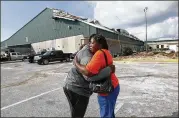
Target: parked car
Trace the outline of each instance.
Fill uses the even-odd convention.
[[[21,53],[17,52],[11,52],[9,53],[9,57],[10,59],[8,60],[20,60],[24,61],[24,60],[26,56],[27,55],[22,55]]]
[[[3,51],[1,51],[1,61],[9,60],[8,59],[8,54]]]
[[[73,53],[63,53],[63,51],[61,50],[57,50],[53,51],[48,51],[42,55],[36,56],[34,58],[35,62],[36,60],[39,65],[43,64],[46,65],[50,63],[48,62],[59,61],[63,62],[65,59],[68,63],[68,60],[69,62],[72,54]]]
[[[35,62],[34,57],[42,55],[47,51],[41,51],[43,52],[39,52],[36,54],[32,54],[28,55],[28,59],[29,63],[34,63]]]

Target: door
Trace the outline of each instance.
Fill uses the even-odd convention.
[[[50,53],[49,60],[52,61],[56,61],[56,55],[55,51],[53,51]]]
[[[57,51],[57,53],[56,51],[57,55],[56,59],[59,61],[63,60],[65,57],[63,56],[65,56],[62,51]]]
[[[17,53],[17,59],[20,60],[23,58],[22,55],[23,54]]]
[[[16,60],[17,58],[17,54],[15,52],[11,52],[13,53],[10,53],[11,60]]]

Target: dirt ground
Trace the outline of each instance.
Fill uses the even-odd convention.
[[[125,61],[123,60],[129,61],[127,60],[134,61],[163,61],[174,62],[178,62],[178,52],[172,52],[168,53],[164,52],[153,52],[149,51],[151,52],[141,52],[133,54],[129,56],[121,56],[114,59],[114,60],[119,61]]]

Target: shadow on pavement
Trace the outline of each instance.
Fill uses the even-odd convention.
[[[162,116],[165,117],[178,117],[178,112],[173,112],[171,116]]]
[[[18,60],[14,61],[4,61],[0,62],[2,64],[12,63],[23,62],[27,62],[27,60],[21,61],[23,60]]]

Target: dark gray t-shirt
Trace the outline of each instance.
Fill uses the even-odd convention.
[[[74,65],[73,66],[70,71],[69,71],[65,81],[65,87],[66,87],[70,90],[78,94],[89,97],[92,93],[89,88],[89,83],[85,78],[85,76],[84,76],[78,71]],[[86,64],[91,60],[92,56],[91,52],[89,50],[89,45],[85,45],[77,54],[77,56],[76,54],[78,60],[80,64],[84,65],[88,65]]]

